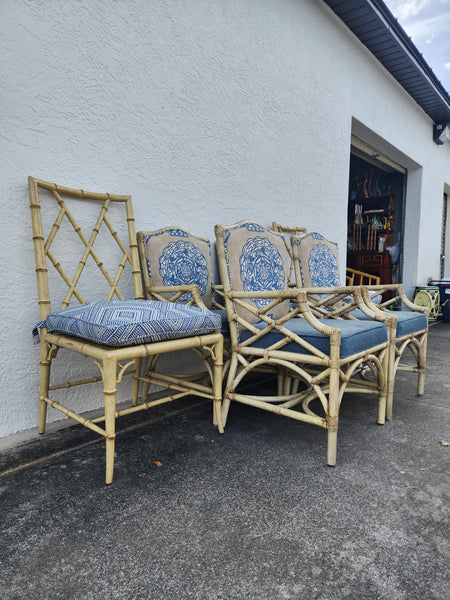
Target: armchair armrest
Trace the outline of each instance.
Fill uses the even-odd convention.
[[[252,292],[232,291],[224,292],[224,296],[235,303],[243,307],[259,319],[276,328],[282,325],[294,317],[302,316],[318,331],[327,335],[337,334],[339,330],[331,325],[326,325],[318,319],[326,319],[330,321],[334,319],[355,319],[349,313],[356,308],[360,310],[371,319],[387,324],[395,320],[395,316],[377,309],[375,304],[364,302],[361,286],[339,286],[341,287],[303,288],[292,288],[282,291],[266,291]],[[289,300],[293,303],[289,312],[279,319],[273,319],[268,315],[272,309],[284,300]],[[252,304],[244,300],[256,300],[258,299],[271,301],[262,308],[258,309]],[[228,317],[244,324],[236,312]],[[351,301],[344,304],[342,300],[351,297]]]
[[[207,308],[201,298],[199,286],[196,284],[186,284],[188,285],[172,286],[153,286],[146,289],[147,298],[157,300],[169,302],[177,302],[181,297],[187,293],[191,293],[191,299],[184,304],[189,305],[193,305],[206,310]]]
[[[283,291],[262,291],[254,292],[230,291],[225,294],[228,306],[228,314],[233,347],[250,355],[260,355],[269,352],[276,352],[279,360],[290,360],[289,356],[302,357],[302,361],[312,364],[318,364],[328,360],[351,356],[363,356],[366,351],[364,330],[351,324],[360,323],[358,319],[328,317],[324,319],[311,310],[309,292],[333,293],[337,288],[291,288]],[[375,346],[386,343],[383,333],[386,329],[380,326],[396,318],[386,313],[374,314],[364,305],[359,288],[352,290],[359,305],[373,320],[379,322],[368,330]],[[291,300],[291,309],[276,318],[272,317],[271,313],[275,313],[278,305]],[[351,290],[345,288],[338,288],[341,295]],[[255,300],[260,300],[258,309]],[[261,300],[266,300],[267,304],[262,304]],[[328,338],[328,343],[324,341],[323,337]]]
[[[370,301],[370,295],[367,302],[364,293],[366,286],[334,286],[318,288],[317,287],[301,288],[307,295],[310,308],[317,317],[329,319],[338,318],[356,319],[351,313],[356,309],[361,311],[368,317],[373,320],[380,321],[387,324],[395,317],[389,313],[376,309],[377,305]]]
[[[284,324],[296,317],[300,315],[306,319],[310,325],[320,332],[328,336],[340,333],[338,329],[326,325],[319,321],[310,308],[307,294],[304,288],[289,288],[288,290],[278,291],[273,291],[269,290],[249,292],[241,291],[232,291],[224,292],[224,296],[238,306],[242,307],[260,321],[265,322],[270,329],[276,329],[285,334],[292,336],[291,332],[284,330]],[[228,315],[230,321],[235,321],[239,324],[257,335],[261,333],[261,330],[241,316],[234,309],[233,313]],[[279,318],[274,319],[270,314],[277,305],[287,300],[295,303],[289,311]],[[248,300],[266,300],[270,301],[261,308],[258,308]]]
[[[376,306],[379,312],[383,312],[383,309],[388,310],[391,305],[399,303],[408,309],[414,312],[419,312],[429,317],[429,309],[415,304],[408,299],[405,292],[402,284],[386,284],[384,285],[376,285],[364,286],[362,287],[364,300],[366,304],[371,305],[371,307]],[[391,298],[377,305],[373,304],[370,299],[370,294],[371,292],[377,295],[381,295],[387,292],[391,292]]]

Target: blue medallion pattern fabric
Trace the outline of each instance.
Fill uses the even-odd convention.
[[[315,287],[324,287],[339,286],[339,273],[337,261],[335,255],[327,245],[323,243],[318,243],[312,247],[308,262],[308,268],[312,284]]]
[[[147,270],[151,286],[174,286],[195,284],[199,286],[201,296],[204,303],[210,309],[212,305],[212,271],[211,248],[209,240],[195,236],[179,228],[169,227],[151,232],[138,232],[138,238],[144,243]],[[188,302],[191,298],[191,293],[182,295],[178,302]]]
[[[32,335],[36,336],[38,329],[44,327],[51,332],[72,336],[100,344],[115,347],[143,344],[206,334],[221,328],[221,319],[218,314],[192,306],[187,306],[183,304],[160,301],[134,300],[132,301],[104,301],[82,304],[51,313],[35,327]]]
[[[159,261],[159,273],[164,285],[168,286],[172,286],[188,284],[198,284],[201,296],[206,294],[209,273],[206,258],[198,248],[192,243],[181,239],[180,241],[169,243],[162,251]],[[178,301],[185,302],[189,300],[183,296]]]
[[[239,260],[240,268],[240,275],[244,291],[280,290],[284,288],[285,282],[285,275],[282,257],[274,244],[267,237],[258,236],[248,239],[244,246]],[[254,302],[259,308],[269,303],[269,299],[255,299]]]
[[[308,232],[295,238],[298,245],[299,264],[303,287],[331,287],[340,285],[340,275],[338,263],[338,248],[337,243],[328,240],[320,234],[316,232]]]
[[[249,221],[242,221],[224,229],[224,246],[231,287],[234,291],[274,291],[287,289],[288,259],[282,235],[264,228],[256,223]],[[289,301],[283,301],[276,306],[270,314],[273,319],[281,318],[289,311]],[[242,306],[236,305],[237,312],[252,324],[260,320],[256,315],[252,315]],[[256,298],[248,301],[258,308],[262,308],[272,300]]]

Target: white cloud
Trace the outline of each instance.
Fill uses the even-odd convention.
[[[406,20],[411,17],[415,17],[419,13],[426,7],[427,1],[425,0],[420,1],[416,0],[411,0],[408,2],[400,2],[398,5],[398,14],[400,19]]]
[[[450,71],[450,62],[448,62],[444,64],[445,69],[446,69]]]

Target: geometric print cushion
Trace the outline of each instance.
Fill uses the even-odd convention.
[[[179,228],[169,227],[151,232],[138,232],[138,239],[142,242],[145,249],[146,265],[151,286],[172,286],[192,284],[198,284],[203,303],[210,309],[212,305],[212,274],[211,245],[209,240],[195,236]],[[186,293],[178,299],[178,302],[188,302],[191,298],[191,293]]]
[[[242,221],[232,226],[224,228],[224,245],[231,290],[236,291],[272,291],[287,290],[288,258],[282,235],[264,228],[256,223],[249,221]],[[289,301],[285,300],[279,304],[270,312],[270,316],[275,319],[280,318],[289,312]],[[252,323],[258,322],[259,318],[254,316],[242,307],[236,304],[236,312]],[[250,302],[259,309],[270,303],[272,299],[252,299]]]
[[[316,232],[309,232],[305,234],[291,238],[291,242],[297,244],[298,248],[300,270],[303,287],[328,287],[339,286],[340,282],[338,246],[335,242],[329,241],[320,234]]]
[[[73,336],[104,345],[116,347],[142,344],[205,334],[220,329],[222,320],[219,315],[203,309],[178,303],[159,301],[133,300],[131,301],[102,301],[82,304],[50,313],[45,320],[40,322],[33,331],[33,335],[37,336],[37,330],[44,327],[49,331]]]

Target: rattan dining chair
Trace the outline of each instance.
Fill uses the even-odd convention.
[[[395,377],[398,370],[418,373],[417,393],[421,396],[424,392],[428,327],[428,309],[414,304],[408,299],[402,284],[372,284],[370,285],[361,285],[361,295],[372,312],[389,317],[388,327],[390,344],[387,389],[386,419],[392,418]],[[290,237],[297,284],[301,286],[319,286],[336,284],[339,280],[339,265],[337,244],[325,238],[317,232],[310,232],[297,236]],[[340,309],[347,313],[349,318],[368,319],[369,317],[347,298]],[[416,364],[401,361],[407,348],[410,352]]]
[[[192,304],[207,309],[220,316],[222,323],[222,332],[224,339],[224,362],[223,377],[226,372],[229,355],[229,330],[226,310],[220,302],[221,287],[213,284],[214,276],[212,261],[211,242],[207,239],[194,235],[179,227],[167,227],[152,231],[138,231],[137,236],[140,261],[144,285],[144,292],[147,299]],[[169,374],[165,376],[168,383],[175,383],[178,379],[188,377],[193,381],[204,378],[205,372],[184,374]],[[200,348],[192,348],[203,362],[207,373],[211,371],[211,355]],[[150,382],[150,378],[144,383],[142,397],[146,399]],[[153,370],[157,356],[148,360],[147,371]]]
[[[378,320],[364,303],[358,287],[288,288],[289,262],[282,235],[251,221],[242,221],[231,226],[215,225],[216,246],[230,329],[232,353],[223,402],[223,421],[225,425],[231,401],[239,402],[327,429],[327,461],[330,466],[336,464],[338,422],[340,405],[345,392],[351,391],[374,395],[378,398],[377,420],[380,424],[384,423],[385,415],[388,344],[387,328],[382,319]],[[303,382],[302,390],[284,395],[258,395],[238,387],[249,374],[264,366],[281,367]],[[365,321],[341,317],[333,313],[333,305],[340,306],[341,299],[353,292],[357,304],[372,320]],[[310,307],[310,297],[321,293],[330,305],[329,318],[316,318]],[[357,383],[352,381],[352,374],[363,363],[369,364],[374,376],[374,381]]]
[[[224,431],[221,419],[221,397],[223,338],[220,332],[220,316],[198,307],[175,303],[144,300],[131,196],[90,192],[66,187],[29,177],[29,187],[40,314],[40,321],[34,333],[40,338],[39,432],[44,434],[48,404],[106,439],[106,484],[113,481],[116,418],[190,395],[197,395],[211,399],[216,408],[219,432]],[[201,348],[211,356],[211,385],[191,386],[189,380],[172,386],[156,370],[150,374],[151,381],[164,388],[171,388],[165,396],[145,402],[138,401],[142,358],[162,355],[186,348]],[[90,419],[71,410],[55,399],[54,395],[74,386],[96,382],[103,381],[104,411],[100,417]],[[50,383],[50,369],[62,348],[89,357],[100,371],[100,376],[79,378],[68,383]],[[119,410],[116,406],[117,384],[129,373],[134,379],[131,405]],[[50,289],[53,297],[59,296],[58,308],[53,310],[50,300]]]

